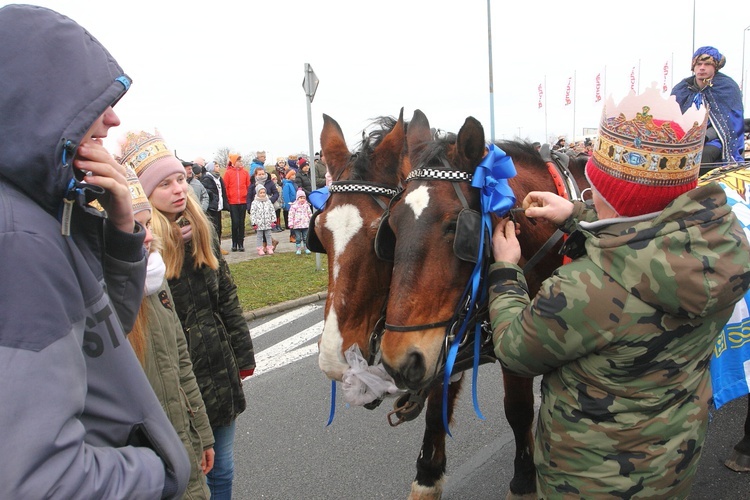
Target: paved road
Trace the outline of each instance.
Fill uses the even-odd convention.
[[[322,329],[322,300],[254,320],[250,324],[258,359],[256,374],[244,383],[249,409],[239,417],[236,441],[235,499],[405,499],[408,493],[423,429],[422,418],[393,429],[387,425],[385,416],[391,405],[390,401],[371,411],[358,407],[348,407],[338,398],[334,422],[326,428],[330,402],[330,384],[317,367],[316,340]],[[452,430],[454,437],[447,442],[449,476],[445,485],[444,500],[504,499],[512,469],[513,446],[511,432],[503,414],[499,364],[482,366],[479,374],[478,389],[480,407],[487,420],[479,420],[472,409],[470,383],[466,384],[459,401]],[[733,473],[722,465],[723,459],[740,436],[746,408],[744,400],[736,400],[714,414],[705,450],[691,499],[750,499],[750,475]]]

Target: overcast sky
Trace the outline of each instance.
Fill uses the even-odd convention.
[[[128,130],[157,128],[182,159],[211,158],[219,148],[227,147],[246,156],[259,149],[267,151],[269,164],[278,156],[309,151],[307,108],[302,83],[306,63],[310,63],[321,82],[311,107],[314,150],[318,151],[323,112],[339,122],[351,148],[360,140],[362,130],[378,115],[396,115],[403,106],[407,120],[420,108],[435,127],[456,132],[468,115],[483,123],[488,141],[491,137],[487,0],[403,0],[252,0],[248,1],[136,0],[113,2],[98,0],[40,0],[32,3],[49,7],[78,21],[107,47],[135,83],[115,108],[123,124],[109,133],[112,140]],[[514,1],[495,1],[491,3],[495,139],[519,137],[543,143],[544,138],[582,136],[584,128],[597,128],[602,104],[609,93],[619,100],[633,87],[642,89],[652,84],[671,87],[689,74],[693,48],[712,44],[728,58],[723,72],[741,83],[744,32],[745,38],[745,75],[750,68],[750,17],[750,3],[744,0]],[[601,102],[596,103],[596,74],[600,75]],[[571,105],[564,105],[569,78]],[[540,109],[539,84],[543,89]]]

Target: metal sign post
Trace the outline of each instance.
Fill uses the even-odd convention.
[[[308,127],[309,156],[311,187],[314,191],[316,184],[316,175],[313,138],[311,104],[314,98],[317,88],[319,84],[319,80],[309,63],[305,63],[305,76],[302,85],[306,95]],[[322,271],[320,254],[316,252],[316,271]],[[308,232],[312,229],[308,228]]]

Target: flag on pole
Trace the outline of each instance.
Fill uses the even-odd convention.
[[[596,74],[595,83],[595,102],[600,102],[601,100],[601,73]]]
[[[571,89],[571,85],[572,77],[569,77],[566,89],[565,98],[565,104],[566,106],[571,104],[572,102],[570,97]]]
[[[541,109],[543,106],[543,96],[544,92],[542,83],[541,82],[538,86],[538,109]]]
[[[631,85],[630,86],[631,91],[635,91],[635,83],[636,79],[635,78],[635,67],[633,67],[631,71],[630,78]]]
[[[669,74],[669,61],[666,61],[663,67],[663,84],[662,89],[663,93],[668,91],[667,82],[667,78]]]

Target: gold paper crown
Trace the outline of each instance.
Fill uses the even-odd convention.
[[[593,158],[599,168],[610,176],[634,183],[656,186],[679,186],[695,181],[698,174],[708,117],[705,106],[700,109],[691,106],[683,115],[674,95],[664,99],[655,85],[638,95],[632,92],[616,106],[611,95],[607,100],[603,109],[598,138],[594,148]]]

